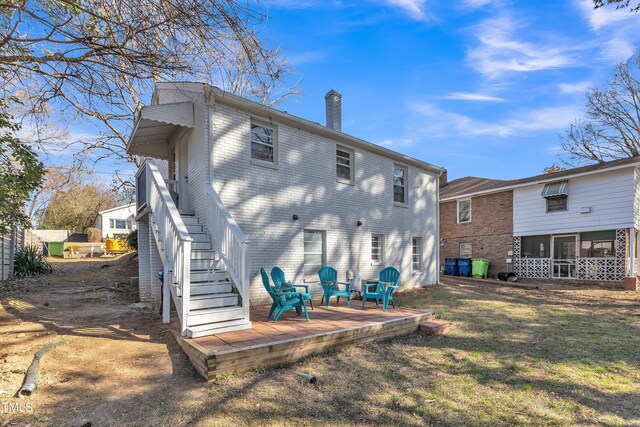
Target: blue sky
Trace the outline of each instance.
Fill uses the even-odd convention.
[[[591,86],[602,86],[610,76],[616,63],[629,57],[640,46],[640,15],[610,7],[594,11],[591,0],[542,1],[464,0],[450,2],[419,0],[370,0],[352,1],[310,0],[262,0],[269,17],[259,31],[271,46],[279,47],[295,68],[303,95],[286,100],[278,108],[312,121],[325,124],[324,95],[331,88],[343,94],[343,131],[355,136],[448,169],[450,179],[471,175],[503,179],[535,175],[559,159],[560,147],[559,134],[584,113],[585,89]],[[96,179],[109,184],[113,170],[133,173],[136,167],[107,160],[95,167]],[[89,123],[76,123],[69,131],[69,141],[91,136],[97,130]],[[57,152],[48,152],[51,163],[68,162],[77,145]]]
[[[513,178],[538,174],[545,167],[557,161],[560,143],[558,134],[583,113],[586,88],[604,85],[616,63],[631,56],[640,42],[640,16],[609,8],[593,11],[591,0],[553,1],[504,1],[472,0],[448,2],[417,0],[330,1],[319,0],[271,0],[265,2],[270,17],[261,32],[273,44],[280,47],[296,69],[304,95],[284,102],[279,108],[304,118],[324,124],[324,94],[332,87],[343,94],[343,132],[447,168],[451,179],[469,175],[499,178]]]

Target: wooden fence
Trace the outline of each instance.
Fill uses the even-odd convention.
[[[9,233],[5,234],[0,234],[0,282],[8,279],[13,276],[13,262],[15,257],[15,253],[20,249],[28,245],[34,245],[41,247],[42,243],[41,239],[30,231],[13,227]]]

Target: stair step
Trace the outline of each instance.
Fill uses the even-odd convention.
[[[218,267],[219,261],[211,259],[195,259],[191,258],[191,270],[207,270],[212,269],[219,270]]]
[[[193,249],[193,245],[192,243],[191,259],[194,260],[213,260],[217,258],[215,251],[211,250],[212,249],[205,250],[197,249]]]
[[[222,294],[211,294],[196,296],[192,296],[189,304],[192,311],[196,310],[213,308],[220,307],[238,306],[238,295],[233,293],[224,293]]]
[[[191,311],[187,317],[187,325],[188,327],[200,325],[238,320],[243,320],[248,321],[248,313],[245,320],[245,310],[239,306],[234,307],[230,307],[206,309]]]
[[[195,283],[190,286],[190,295],[193,296],[210,294],[223,293],[228,293],[232,291],[232,286],[230,282],[206,282],[204,283]]]
[[[192,254],[193,252],[193,250],[205,250],[210,251],[211,249],[211,243],[207,242],[198,242],[194,241],[191,245],[192,249]]]
[[[208,234],[206,233],[190,233],[190,235],[193,240],[193,242],[209,242],[210,240],[210,238]]]
[[[181,216],[183,223],[188,226],[191,225],[199,225],[199,221],[197,217],[193,216]]]
[[[199,225],[189,225],[185,224],[189,233],[203,233],[203,226]]]
[[[251,322],[244,319],[236,320],[235,321],[221,322],[196,326],[187,327],[187,336],[190,338],[196,338],[204,336],[245,329],[249,329],[252,327]]]
[[[213,282],[225,280],[227,279],[226,273],[221,271],[213,271],[195,270],[190,271],[190,279],[192,283],[201,282]]]

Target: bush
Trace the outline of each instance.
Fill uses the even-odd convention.
[[[102,233],[100,229],[92,227],[88,227],[90,228],[87,228],[86,233],[88,237],[88,242],[94,243],[98,243],[102,241]]]
[[[14,272],[15,276],[20,277],[50,273],[53,270],[51,266],[44,256],[40,248],[35,245],[28,245],[16,252],[14,264]]]
[[[136,229],[129,233],[126,238],[129,249],[137,251],[138,249],[138,230]]]

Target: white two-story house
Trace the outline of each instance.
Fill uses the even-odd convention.
[[[123,235],[127,235],[132,231],[136,229],[136,224],[135,220],[136,214],[136,203],[117,207],[99,212],[95,225],[101,231],[103,240],[109,237],[115,237]]]
[[[153,306],[159,305],[161,285],[157,273],[163,271],[164,321],[169,322],[169,301],[174,301],[184,335],[197,336],[250,327],[249,306],[270,302],[259,275],[260,268],[282,267],[290,281],[310,283],[313,295],[321,295],[317,272],[323,264],[337,268],[341,280],[349,280],[358,289],[362,280],[375,277],[384,266],[394,266],[401,271],[400,285],[407,288],[438,283],[438,179],[443,169],[341,132],[341,95],[332,90],[326,95],[327,127],[242,98],[202,83],[159,83],[149,106],[142,108],[126,152],[147,159],[137,174],[137,218],[139,226],[139,271],[141,301]]]

